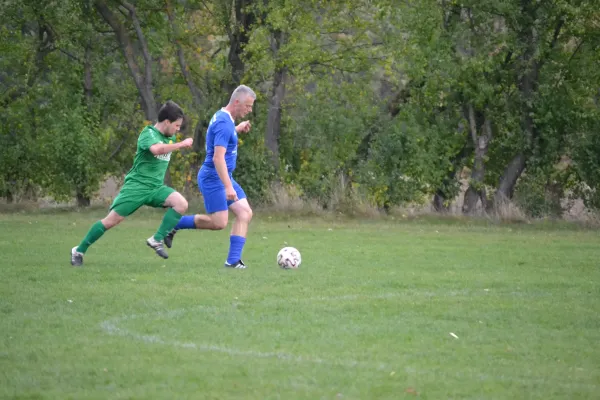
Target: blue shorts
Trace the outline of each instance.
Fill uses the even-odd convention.
[[[234,201],[226,199],[225,188],[215,169],[203,167],[200,168],[197,178],[198,187],[203,196],[205,209],[208,214],[210,214],[221,211],[226,211],[230,205],[234,203]],[[239,200],[246,198],[246,194],[238,183],[230,176],[231,182]]]

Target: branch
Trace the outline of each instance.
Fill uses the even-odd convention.
[[[145,81],[147,85],[152,83],[152,78],[151,61],[150,54],[147,43],[138,18],[136,12],[135,7],[126,1],[121,1],[122,5],[128,10],[131,18],[139,41],[141,45],[144,60],[145,68]]]
[[[122,146],[126,141],[127,138],[124,138],[118,145],[112,153],[108,158],[108,160],[110,160],[117,155],[120,150]]]
[[[540,59],[539,66],[538,68],[541,69],[547,59],[550,55],[551,52],[555,47],[557,43],[561,30],[565,23],[565,19],[564,15],[561,15],[557,24],[554,30],[552,41],[550,42],[549,47],[545,53],[544,54],[543,58]]]
[[[213,19],[215,19],[215,15],[212,12],[204,0],[200,0],[200,1],[206,10],[210,15]]]
[[[225,7],[226,11],[225,14],[226,18],[223,25],[227,34],[227,36],[230,42],[234,41],[233,40],[233,36],[234,34],[231,28],[231,20],[232,16],[231,15],[232,9],[229,9]],[[203,0],[201,0],[206,9],[208,10],[208,7]],[[216,19],[215,15],[210,14],[212,15],[214,19]]]
[[[571,72],[572,70],[567,69],[565,73],[564,71],[564,77],[563,75],[562,79],[557,79],[553,87],[555,89],[562,83],[566,81],[570,78]],[[579,51],[585,41],[583,38],[578,44],[576,48],[569,58],[567,62],[567,67],[568,67],[575,56]]]
[[[55,32],[50,25],[46,23],[43,19],[39,20],[38,34],[39,42],[36,49],[35,60],[28,69],[28,78],[25,86],[14,86],[4,93],[0,99],[0,108],[4,108],[28,93],[37,80],[41,70],[44,65],[44,60],[47,55],[57,49],[55,45],[56,36]]]
[[[96,29],[96,32],[100,34],[115,34],[115,31],[111,29],[110,30],[106,30]]]
[[[585,41],[585,39],[582,39],[579,43],[574,51],[571,56],[570,56],[568,61],[567,64],[571,64],[570,63],[578,52],[582,46]]]
[[[344,68],[339,67],[334,65],[316,61],[309,64],[310,67],[320,66],[331,69],[336,70],[340,72],[353,73],[359,73],[362,71],[360,70],[355,70]]]
[[[223,50],[220,46],[210,57],[211,60],[215,60],[213,59]]]
[[[509,63],[511,60],[513,55],[513,51],[511,49],[506,55],[505,59],[503,63],[503,67],[506,67]]]
[[[342,60],[349,53],[353,50],[366,47],[371,47],[371,44],[367,43],[362,43],[364,44],[359,44],[342,49],[338,52],[332,54],[328,57],[320,61],[316,60],[308,63],[305,65],[310,65],[316,63],[321,63],[323,64],[333,62],[337,60]],[[366,57],[369,59],[380,59],[382,58],[370,57]]]
[[[492,124],[491,126],[491,121],[490,119],[486,117],[483,126],[483,131],[485,132],[484,136],[487,142],[489,143],[493,135]]]
[[[466,8],[467,12],[467,14],[471,31],[476,34],[475,23],[473,19],[473,16],[471,8]]]
[[[468,104],[468,118],[470,130],[471,135],[474,146],[477,146],[477,136],[476,123],[475,119],[474,110],[472,104]]]
[[[179,30],[176,25],[174,11],[170,2],[170,0],[165,0],[165,3],[168,17],[171,27],[171,29],[175,36],[174,42],[177,50],[178,59],[182,74],[192,95],[195,104],[199,107],[203,102],[203,97],[200,91],[193,81],[189,68],[186,62],[184,52],[179,39]]]
[[[127,18],[129,13],[128,13],[126,9],[124,11],[123,8],[125,8],[122,4],[121,6],[117,7],[117,9],[122,16],[126,18]]]
[[[62,53],[66,55],[70,58],[76,61],[81,63],[82,62],[81,59],[65,50],[60,48],[57,49]]]
[[[555,28],[552,41],[550,45],[550,49],[553,49],[556,45],[558,39],[559,33],[560,35],[561,30],[565,23],[565,20],[564,15],[560,15],[559,21],[556,27]]]
[[[134,56],[134,48],[128,33],[123,25],[112,11],[108,7],[105,0],[94,0],[94,6],[103,18],[111,27],[115,32],[116,39],[126,60],[128,66],[142,100],[147,120],[154,120],[156,116],[156,105],[152,90],[152,81],[144,81],[140,68]],[[151,66],[147,61],[146,65],[147,73]]]
[[[361,43],[348,46],[342,48],[341,51],[349,51],[355,49],[374,47],[380,46],[384,44],[384,42],[380,41],[374,41],[370,43]],[[319,45],[319,48],[324,49],[326,49],[332,47],[339,47],[341,42],[333,40],[335,41],[333,41],[329,43],[323,43]]]
[[[105,2],[101,0],[95,0],[95,7],[106,22],[110,25],[114,32],[118,43],[123,53],[127,63],[134,76],[134,79],[137,85],[141,85],[141,72],[134,57],[134,50],[130,39],[125,29],[111,10],[107,6]]]

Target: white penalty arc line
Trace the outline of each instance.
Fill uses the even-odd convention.
[[[163,316],[167,318],[171,318],[193,311],[189,309],[179,309],[174,310],[143,314],[132,314],[103,321],[100,325],[105,332],[111,335],[126,336],[145,343],[165,345],[202,351],[223,353],[234,356],[241,356],[253,358],[273,358],[290,362],[309,363],[347,367],[360,367],[379,370],[387,370],[386,364],[381,363],[375,364],[352,360],[340,360],[336,361],[328,360],[317,357],[297,355],[283,352],[263,352],[252,350],[244,350],[212,344],[202,344],[190,342],[183,342],[172,340],[166,340],[156,335],[146,335],[137,333],[121,327],[120,322],[153,316]],[[385,293],[378,295],[349,295],[324,297],[313,297],[299,298],[289,301],[343,301],[363,299],[384,299],[402,296],[398,293]],[[220,309],[215,307],[201,305],[192,308],[207,311]],[[262,300],[263,304],[272,302]]]
[[[271,358],[293,362],[300,362],[347,367],[362,367],[372,369],[383,370],[387,367],[383,364],[378,365],[352,360],[341,360],[337,361],[327,360],[321,358],[308,356],[303,356],[282,352],[263,352],[252,350],[242,350],[234,348],[211,344],[202,344],[190,342],[184,342],[172,340],[166,340],[156,335],[146,335],[137,333],[118,326],[122,322],[152,316],[163,316],[169,318],[176,317],[192,310],[180,309],[166,312],[162,312],[143,314],[134,314],[127,316],[106,320],[101,323],[101,328],[107,333],[111,335],[126,336],[145,343],[171,346],[188,349],[193,349],[201,351],[222,353],[234,356],[240,356],[254,358]],[[197,309],[218,309],[215,307],[207,307],[201,306]]]
[[[450,374],[439,369],[425,370],[417,370],[408,365],[393,368],[383,363],[376,364],[351,360],[328,360],[316,357],[295,355],[290,353],[280,352],[263,352],[251,350],[242,350],[234,348],[210,344],[202,344],[167,340],[155,335],[145,335],[130,331],[119,326],[120,322],[151,316],[176,317],[192,310],[179,309],[170,311],[144,314],[136,314],[107,320],[101,323],[102,328],[107,334],[129,337],[148,344],[155,344],[209,352],[221,353],[233,356],[268,359],[276,359],[287,362],[308,363],[349,368],[360,368],[379,371],[402,370],[408,375],[421,374],[433,374],[441,379],[449,378],[454,379],[468,377],[460,373]],[[517,383],[526,385],[535,384],[547,384],[547,379],[535,377],[513,377],[501,375],[500,376],[481,373],[471,377],[483,381]],[[598,385],[576,382],[569,383],[553,381],[558,386],[569,389],[577,388],[593,391],[598,390]],[[197,307],[204,310],[217,309],[217,307]]]
[[[418,371],[407,365],[403,367],[398,365],[394,367],[381,363],[372,363],[354,360],[329,360],[318,357],[304,356],[283,352],[264,352],[252,350],[244,350],[213,344],[204,344],[171,340],[166,340],[156,335],[145,335],[128,330],[119,326],[121,322],[154,316],[172,318],[197,310],[208,311],[219,311],[220,307],[200,305],[191,308],[140,314],[133,314],[106,320],[100,324],[102,330],[110,335],[130,337],[135,340],[150,344],[156,344],[208,352],[213,352],[242,357],[270,359],[276,359],[289,362],[306,363],[353,368],[361,368],[380,371],[403,370],[408,374],[423,373],[435,373],[442,377],[457,378],[441,371]],[[327,296],[296,298],[291,301],[349,301],[363,299],[386,299],[404,297],[407,293],[385,293],[377,295],[362,295],[358,294],[338,296]],[[527,384],[538,384],[547,383],[545,379],[533,377],[523,377],[491,376],[487,374],[478,374],[477,379],[484,381],[494,381]],[[567,383],[554,381],[554,384],[567,388],[583,388],[589,390],[597,390],[599,385],[576,382]],[[465,290],[440,293],[428,292],[419,294],[429,297],[441,295],[452,296],[473,294],[481,290]],[[279,304],[279,302],[261,301],[262,305],[272,303]],[[502,294],[514,294],[515,292]]]
[[[143,314],[132,314],[103,321],[100,325],[107,334],[130,337],[141,342],[172,346],[203,351],[217,352],[231,355],[258,358],[272,358],[294,362],[302,362],[350,367],[362,367],[370,369],[382,370],[389,369],[384,363],[368,363],[355,360],[342,360],[336,361],[326,360],[319,357],[303,356],[282,352],[263,352],[251,350],[244,350],[212,344],[202,344],[164,339],[156,335],[144,335],[124,328],[119,325],[125,321],[154,316],[162,316],[170,318],[197,310],[208,311],[219,311],[218,307],[200,305],[189,309],[181,309]],[[288,305],[295,302],[353,301],[363,299],[373,300],[398,298],[402,297],[413,296],[417,293],[424,297],[469,295],[474,292],[470,290],[460,290],[440,293],[419,291],[407,293],[403,292],[384,293],[376,295],[360,294],[333,296],[301,297],[287,300]],[[280,301],[262,300],[260,304],[279,304]],[[236,301],[244,301],[236,299]]]
[[[142,318],[161,316],[169,318],[198,310],[207,311],[219,311],[219,307],[199,305],[191,308],[143,314],[133,314],[114,318],[104,321],[100,324],[102,329],[109,334],[130,337],[141,342],[164,345],[210,352],[217,352],[237,356],[256,358],[272,358],[294,362],[301,362],[349,367],[361,367],[369,369],[384,370],[391,368],[383,363],[370,363],[354,360],[341,360],[335,361],[323,359],[319,357],[297,355],[283,352],[263,352],[252,350],[244,350],[212,344],[203,344],[168,340],[156,335],[144,335],[124,328],[120,326],[122,322]],[[354,294],[335,296],[302,297],[286,300],[287,304],[299,302],[355,301],[363,299],[372,300],[391,299],[419,295],[423,297],[450,296],[472,295],[476,292],[484,292],[480,290],[457,290],[442,292],[420,291],[410,291],[383,293],[375,295],[363,294]],[[261,300],[260,304],[280,304],[280,301]],[[235,298],[235,301],[241,302],[244,300]]]

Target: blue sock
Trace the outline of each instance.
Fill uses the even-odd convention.
[[[233,264],[241,260],[242,251],[246,240],[246,238],[240,236],[232,235],[230,238],[230,246],[227,261],[228,264]]]
[[[196,229],[196,227],[194,221],[194,215],[186,215],[181,217],[178,224],[175,226],[175,230],[184,229]]]

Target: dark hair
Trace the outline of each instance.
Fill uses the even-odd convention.
[[[173,101],[169,100],[161,107],[158,113],[158,123],[168,119],[170,122],[174,122],[179,119],[184,117],[184,113],[181,107]]]

